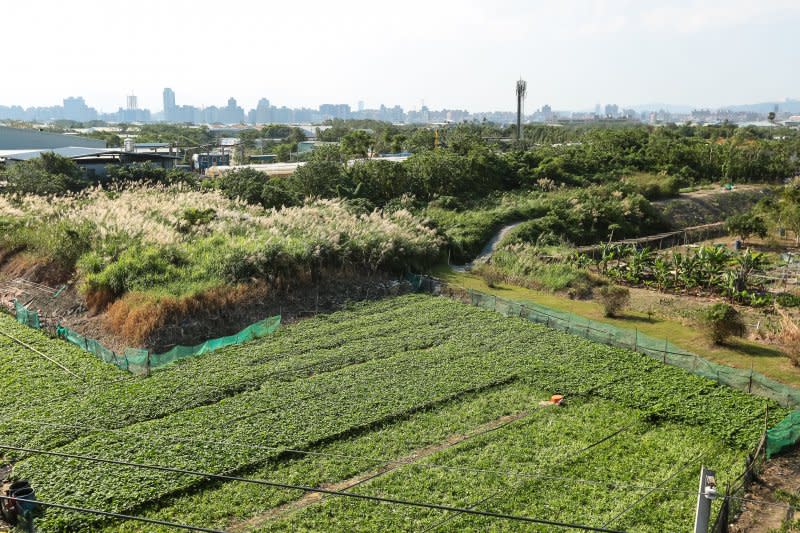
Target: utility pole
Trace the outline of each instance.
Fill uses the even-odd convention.
[[[716,489],[715,472],[707,469],[703,465],[701,468],[695,524],[694,533],[707,533],[710,521],[711,503],[716,497],[717,493]]]

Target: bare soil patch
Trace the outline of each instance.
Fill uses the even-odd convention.
[[[689,193],[684,193],[675,198],[653,202],[654,206],[659,209],[672,226],[678,229],[721,221],[732,215],[748,210],[768,194],[769,189],[762,185],[739,185],[732,191],[727,191],[720,188],[705,189]]]
[[[796,496],[800,491],[800,448],[796,448],[792,451],[774,458],[766,464],[763,472],[746,493],[744,499],[758,501],[744,501],[742,511],[730,528],[731,533],[766,533],[781,528],[788,515],[788,509],[786,501],[775,496],[778,491],[783,491]],[[796,528],[789,531],[797,531]]]

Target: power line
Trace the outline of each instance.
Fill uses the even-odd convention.
[[[210,473],[179,468],[139,463],[74,454],[4,445],[0,445],[0,449],[101,463],[177,474],[190,475],[213,479],[242,482],[282,489],[318,493],[390,504],[424,508],[482,516],[499,519],[547,525],[581,530],[614,533],[623,533],[618,531],[607,529],[522,516],[460,508],[446,505],[359,494],[355,493],[322,488],[228,475]]]
[[[49,502],[0,495],[0,499],[4,500],[28,503],[65,510],[84,513],[93,514],[121,519],[138,521],[158,525],[166,526],[180,529],[210,533],[225,533],[224,531],[196,526],[141,517],[87,508],[73,506]]]
[[[688,461],[667,478],[658,486],[649,491],[636,500],[635,502],[613,517],[604,523],[603,527],[608,526],[616,521],[639,505],[643,501],[658,489],[658,487],[668,484],[673,479],[691,465],[703,459],[704,454],[701,454],[695,458]]]
[[[296,449],[286,447],[246,444],[228,441],[217,441],[170,435],[160,433],[137,431],[129,431],[119,428],[105,428],[93,426],[76,424],[63,424],[37,420],[19,419],[0,425],[15,424],[32,425],[68,429],[81,429],[93,432],[102,432],[178,442],[193,442],[222,447],[238,447],[244,449],[274,451],[280,454],[285,453],[308,455],[395,465],[448,470],[473,473],[505,475],[533,479],[550,479],[602,485],[609,488],[649,490],[653,487],[646,486],[633,486],[605,480],[594,480],[565,477],[511,470],[487,469],[451,466],[432,463],[423,464],[408,460],[404,461],[383,457],[328,453]],[[529,415],[470,436],[471,439],[501,428],[520,420],[529,419]],[[614,383],[617,379],[610,382],[598,385],[581,392],[574,393],[574,396],[587,395],[604,386]],[[307,399],[314,396],[301,398],[301,400]],[[147,440],[144,445],[150,444]]]
[[[585,447],[576,451],[567,454],[559,461],[560,465],[555,466],[563,466],[564,463],[575,459],[579,455],[607,441],[626,430],[631,428],[635,424],[631,424],[622,428]],[[492,499],[507,491],[503,489],[499,489],[471,505],[469,510]],[[426,533],[436,529],[449,521],[459,517],[459,514],[454,514],[424,529],[422,533]],[[512,487],[513,491],[517,490],[525,480],[521,480]]]
[[[647,485],[636,485],[613,480],[591,479],[549,475],[515,470],[506,470],[451,466],[434,463],[421,463],[411,460],[399,460],[386,457],[331,453],[289,448],[285,447],[237,443],[232,441],[220,441],[168,435],[158,433],[109,428],[71,424],[63,424],[32,420],[16,420],[14,424],[32,425],[68,429],[84,429],[93,432],[102,432],[147,438],[140,441],[143,445],[153,444],[147,439],[158,439],[175,442],[200,443],[207,445],[221,447],[236,447],[244,449],[271,451],[282,453],[316,456],[329,458],[404,466],[480,474],[492,474],[534,479],[542,479],[600,485],[608,489],[646,491],[655,488]],[[669,492],[691,494],[696,492],[689,490],[669,490]],[[494,429],[473,435],[469,438],[474,438],[498,429]]]
[[[79,380],[85,382],[85,379],[79,376],[73,372],[68,368],[51,357],[47,355],[35,348],[22,341],[0,329],[0,334],[1,334],[9,338],[13,341],[32,351],[56,365],[70,375]]]

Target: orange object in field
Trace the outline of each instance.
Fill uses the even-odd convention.
[[[563,395],[561,395],[555,394],[557,395],[552,395],[550,399],[550,402],[554,404],[559,404],[563,399],[564,398]]]

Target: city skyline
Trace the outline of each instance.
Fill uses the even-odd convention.
[[[208,124],[217,123],[227,124],[312,123],[334,118],[343,119],[372,119],[397,123],[406,122],[416,123],[473,120],[488,120],[500,123],[513,123],[515,113],[510,110],[498,110],[480,111],[449,108],[431,109],[425,106],[418,110],[406,110],[400,105],[366,108],[362,100],[354,108],[348,104],[324,103],[314,107],[291,108],[275,105],[263,96],[254,107],[247,109],[239,104],[235,97],[229,97],[225,105],[200,107],[182,103],[173,88],[165,87],[162,91],[162,108],[155,110],[139,107],[137,94],[125,95],[125,105],[110,113],[103,113],[92,107],[80,96],[64,97],[61,105],[25,108],[0,104],[0,120],[24,120],[42,122],[51,122],[56,120],[122,122],[158,122]],[[564,119],[577,119],[581,120],[603,118],[668,121],[688,117],[701,118],[713,116],[742,121],[763,120],[773,110],[780,118],[800,113],[800,101],[787,98],[783,101],[743,104],[717,109],[659,104],[652,106],[622,106],[615,103],[596,104],[593,110],[558,110],[547,104],[537,106],[529,105],[524,117],[524,121],[543,122]]]
[[[124,106],[124,96],[134,90],[141,108],[159,109],[164,84],[195,106],[220,105],[232,92],[243,107],[255,107],[262,96],[291,108],[313,107],[324,101],[346,103],[355,109],[361,100],[368,109],[383,102],[413,110],[424,99],[428,107],[475,110],[511,110],[514,94],[508,83],[521,77],[529,82],[529,102],[549,103],[554,109],[590,110],[598,103],[614,102],[625,107],[659,102],[708,108],[800,97],[800,72],[793,68],[800,3],[788,0],[676,0],[665,6],[650,6],[630,0],[566,0],[560,3],[510,0],[489,4],[475,1],[434,3],[410,0],[400,10],[395,6],[356,1],[342,3],[306,2],[301,11],[289,4],[253,4],[234,0],[221,9],[209,2],[143,0],[132,6],[85,0],[68,3],[42,0],[6,5],[8,20],[31,22],[7,25],[0,38],[4,50],[17,50],[4,60],[4,72],[16,74],[0,87],[0,102],[27,107],[53,105],[54,94],[81,95],[100,111],[109,112]]]

